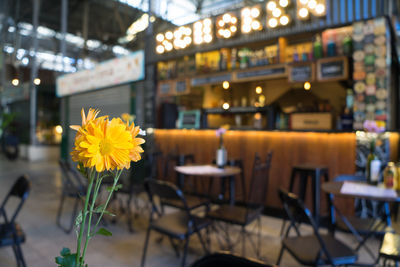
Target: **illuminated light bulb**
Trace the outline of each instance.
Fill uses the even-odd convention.
[[[311,88],[311,83],[307,81],[307,82],[304,83],[304,89],[306,90],[310,90]]]
[[[255,7],[251,9],[251,15],[253,18],[257,18],[260,14],[260,10],[257,8]]]
[[[248,8],[244,8],[242,11],[242,16],[250,16],[251,14],[251,10]]]
[[[224,36],[225,29],[224,31],[224,29],[220,29],[219,28],[218,33],[220,36]]]
[[[169,42],[165,45],[165,49],[168,51],[171,51],[173,48],[172,44]]]
[[[181,31],[178,30],[174,32],[174,37],[176,38],[180,38],[182,35]]]
[[[63,129],[61,125],[57,125],[55,128],[56,133],[61,134],[63,133]]]
[[[251,30],[251,26],[246,24],[247,25],[243,25],[242,28],[242,32],[245,33],[249,33]]]
[[[204,40],[206,43],[210,43],[212,40],[212,35],[206,35],[204,36]]]
[[[13,79],[11,83],[13,84],[11,85],[18,86],[19,84],[19,80],[15,78],[16,79]]]
[[[307,17],[309,13],[307,9],[308,8],[301,8],[299,11],[299,15],[301,18],[305,18]]]
[[[251,25],[252,29],[255,30],[259,30],[261,26],[260,22],[256,20],[257,21],[253,21]]]
[[[321,4],[318,4],[315,9],[316,13],[319,15],[320,15],[324,14],[325,10],[325,5]]]
[[[164,47],[165,46],[159,45],[156,47],[156,51],[159,55],[160,54],[164,53],[165,50]]]
[[[237,18],[236,17],[232,17],[231,19],[231,23],[234,24],[238,23],[237,22]]]
[[[166,39],[171,40],[173,37],[173,33],[170,31],[166,32],[165,35]]]
[[[222,85],[223,88],[225,89],[229,89],[230,85],[228,81],[224,81]]]
[[[249,17],[245,17],[243,21],[243,24],[251,24],[253,20]]]
[[[202,28],[203,27],[201,22],[198,21],[194,23],[194,29],[197,30],[201,30]]]
[[[160,34],[157,34],[156,39],[158,42],[162,42],[164,39],[164,35],[162,33],[158,33]]]
[[[289,3],[289,1],[287,0],[280,0],[279,3],[280,6],[283,7],[287,7]]]
[[[317,5],[317,4],[316,0],[311,0],[308,2],[308,6],[310,9],[314,9]]]
[[[186,27],[184,30],[185,35],[191,35],[192,31],[189,27]]]
[[[208,19],[204,19],[203,24],[206,26],[211,26],[212,22],[211,19],[207,18]]]
[[[257,86],[255,89],[256,94],[261,94],[262,92],[262,87],[261,86]]]
[[[195,36],[194,43],[197,44],[201,44],[203,42],[203,38],[200,36],[196,37]]]
[[[218,23],[219,26],[222,27],[223,27],[225,23],[224,22],[223,20],[219,20]]]
[[[273,11],[277,7],[275,2],[274,1],[270,1],[269,3],[268,1],[267,8],[268,10]]]
[[[280,17],[282,13],[281,9],[277,8],[273,10],[272,13],[273,16],[278,18],[279,17]]]
[[[35,86],[36,85],[40,85],[41,81],[40,78],[35,78],[34,81]]]
[[[289,23],[289,17],[286,15],[285,15],[281,17],[280,20],[280,24],[285,26],[286,25]]]
[[[226,103],[223,103],[222,107],[224,110],[228,110],[230,106],[228,102],[224,102]]]
[[[226,38],[230,38],[231,36],[231,31],[229,30],[225,30],[224,33],[224,37]]]
[[[235,26],[231,26],[230,29],[231,32],[233,33],[237,31],[237,27]]]
[[[210,34],[211,32],[211,28],[209,27],[207,27],[203,29],[203,32],[206,34]]]
[[[184,38],[184,42],[188,45],[192,42],[192,38],[188,36],[187,36],[185,37]]]
[[[229,23],[231,19],[231,15],[229,14],[224,14],[222,18],[225,23]]]
[[[306,5],[307,4],[309,0],[300,0],[300,2],[302,5]]]
[[[278,25],[278,20],[276,18],[273,18],[269,19],[268,23],[269,27],[274,28]]]

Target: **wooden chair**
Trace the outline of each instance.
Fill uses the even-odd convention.
[[[145,187],[152,205],[149,224],[146,235],[143,253],[142,257],[141,266],[144,266],[149,239],[151,231],[155,231],[168,237],[177,255],[179,255],[178,246],[175,242],[177,240],[184,243],[184,248],[181,266],[185,266],[188,246],[190,237],[195,234],[199,237],[201,243],[205,253],[209,253],[200,231],[203,229],[208,228],[211,222],[206,218],[198,217],[192,214],[187,204],[186,198],[181,190],[171,183],[152,179],[145,180]],[[165,214],[162,209],[163,201],[173,199],[182,203],[183,209],[171,213]],[[161,203],[157,203],[155,196],[159,199]]]
[[[279,265],[284,251],[288,250],[291,255],[301,264],[309,266],[329,265],[333,266],[354,264],[357,260],[357,256],[353,250],[346,245],[329,234],[323,235],[318,232],[318,228],[310,211],[296,195],[280,189],[279,196],[282,202],[285,211],[290,221],[290,224],[282,241],[282,247],[277,260],[277,265]],[[298,225],[299,224],[304,221],[310,223],[313,229],[313,234],[304,236],[300,232]],[[293,227],[295,229],[297,236],[289,236],[290,231]]]
[[[14,184],[8,194],[7,194],[0,207],[0,217],[3,221],[0,225],[0,247],[12,246],[15,257],[17,262],[17,266],[26,266],[21,247],[21,244],[25,242],[25,234],[19,224],[15,221],[22,207],[26,200],[29,195],[31,186],[29,179],[25,176],[21,176]],[[13,214],[9,217],[6,211],[6,206],[11,198],[19,199],[19,202],[15,209]]]
[[[264,163],[261,161],[260,157],[256,154],[253,167],[250,192],[248,196],[247,203],[240,203],[233,205],[229,205],[225,204],[216,209],[209,212],[208,217],[217,223],[221,222],[225,224],[225,226],[232,225],[237,225],[241,227],[241,231],[238,240],[241,236],[242,246],[242,255],[245,256],[246,241],[246,237],[248,237],[256,253],[257,257],[260,257],[261,237],[261,215],[263,211],[268,187],[269,177],[269,172],[272,156],[272,152],[269,152]],[[225,241],[232,252],[234,246],[241,242],[231,240],[231,236],[228,230],[222,225],[214,224],[214,230],[225,233]],[[257,222],[257,240],[256,244],[251,238],[251,235],[247,232],[246,227],[256,220]]]

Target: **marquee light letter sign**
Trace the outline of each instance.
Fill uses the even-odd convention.
[[[240,22],[238,12],[229,12],[214,18],[206,18],[198,21],[191,25],[181,26],[172,31],[156,34],[156,53],[161,54],[175,50],[185,49],[193,44],[198,45],[211,43],[215,37],[222,39],[228,39],[238,35],[239,30],[242,35],[263,30],[264,27],[271,29],[288,26],[292,21],[291,15],[300,20],[307,20],[312,16],[321,17],[326,15],[326,0],[268,0],[264,6],[260,4],[250,7],[245,7],[240,10]]]
[[[218,38],[224,38],[226,39],[236,35],[237,31],[238,20],[235,14],[231,13],[226,13],[221,16],[217,17],[216,30],[217,28],[216,34]]]
[[[278,26],[287,26],[291,20],[290,16],[287,14],[287,10],[286,9],[289,5],[290,4],[289,0],[271,0],[266,3],[267,24],[268,28],[275,28]]]

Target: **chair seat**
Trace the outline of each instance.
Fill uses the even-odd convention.
[[[316,236],[302,236],[298,237],[290,237],[286,238],[282,241],[284,245],[293,256],[301,263],[305,265],[314,265],[321,247],[319,242]],[[354,263],[357,259],[357,255],[349,247],[338,240],[329,235],[321,235],[327,249],[330,254],[335,265],[348,264]],[[318,264],[325,264],[327,259],[326,255],[323,255]]]
[[[190,210],[203,206],[207,205],[211,202],[210,201],[208,198],[193,196],[187,195],[186,198],[186,203],[188,207]],[[182,209],[184,208],[183,205],[182,201],[179,199],[164,199],[163,202],[163,204],[169,206],[178,208]]]
[[[13,233],[11,225],[1,224],[0,227],[0,247],[6,246],[10,246],[14,244],[13,235]],[[14,224],[14,226],[16,230],[16,241],[17,243],[21,243],[25,242],[25,235],[22,229],[19,224]]]
[[[241,225],[243,226],[248,224],[255,220],[260,214],[262,210],[262,207],[256,208],[250,208],[242,206],[222,205],[217,209],[209,212],[207,216],[212,219],[229,223],[234,224]]]
[[[381,220],[372,218],[362,218],[351,216],[353,217],[346,217],[347,219],[357,232],[362,235],[366,235],[370,233],[372,229],[376,235],[380,235],[382,236],[387,232],[391,232],[391,231]],[[350,232],[349,228],[347,226],[344,222],[339,216],[336,223],[337,228],[343,231]]]
[[[186,212],[182,211],[178,211],[170,214],[165,215],[158,219],[152,222],[150,227],[158,231],[167,235],[174,236],[174,237],[182,240],[186,238],[185,236],[191,234],[195,231],[194,226],[188,227],[188,217]],[[212,222],[208,219],[194,216],[193,217],[197,226],[198,230],[202,229],[208,226]]]
[[[400,235],[391,233],[385,233],[384,238],[379,252],[380,256],[389,259],[396,261],[400,261]]]

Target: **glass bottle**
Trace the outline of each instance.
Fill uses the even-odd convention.
[[[351,56],[353,51],[353,45],[351,36],[348,33],[345,38],[343,40],[343,54],[346,56]]]
[[[318,36],[317,34],[316,39],[313,45],[313,49],[314,59],[319,59],[323,57],[323,52],[321,38],[319,34]]]
[[[220,143],[219,147],[216,152],[216,163],[218,168],[224,168],[227,162],[227,152],[223,144],[223,134],[220,134]]]
[[[328,57],[332,57],[336,56],[336,43],[334,41],[332,36],[331,36],[328,42],[327,47],[327,55]]]
[[[375,152],[375,140],[372,140],[370,144],[370,152],[367,158],[367,167],[366,165],[367,179],[368,183],[376,185],[378,183],[379,179],[381,164],[381,162],[377,156]]]
[[[384,184],[386,188],[391,188],[396,189],[398,188],[397,181],[397,171],[394,162],[389,162],[385,168],[383,173],[384,179]]]

